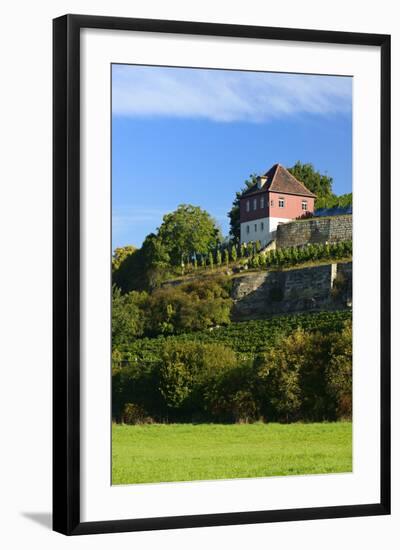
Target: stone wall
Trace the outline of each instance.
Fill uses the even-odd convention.
[[[352,269],[352,262],[344,264],[330,264],[306,268],[283,271],[250,273],[234,278],[232,296],[234,301],[233,320],[244,320],[262,318],[270,315],[311,311],[343,309],[351,307]]]
[[[347,240],[352,240],[352,214],[323,218],[312,218],[304,220],[299,220],[284,224],[278,225],[276,233],[276,242],[277,248],[282,248],[329,242],[330,243]]]

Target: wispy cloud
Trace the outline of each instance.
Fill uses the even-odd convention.
[[[130,228],[134,228],[147,223],[157,225],[161,223],[166,211],[161,209],[152,209],[137,207],[127,207],[113,210],[112,215],[113,232],[125,231]]]
[[[223,122],[243,121],[262,122],[277,118],[287,117],[303,113],[325,115],[351,112],[352,86],[351,78],[345,77],[213,70],[131,66],[113,66],[113,114],[124,116],[155,116],[197,118],[202,118]]]

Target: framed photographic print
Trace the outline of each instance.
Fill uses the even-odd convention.
[[[390,514],[390,37],[385,35],[74,15],[66,15],[54,21],[54,529],[67,535]]]

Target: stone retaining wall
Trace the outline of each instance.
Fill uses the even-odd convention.
[[[303,246],[307,244],[331,243],[348,240],[352,240],[352,214],[323,218],[311,218],[307,220],[300,220],[278,225],[276,233],[276,244],[277,248],[281,248],[299,246]]]
[[[344,264],[330,264],[300,269],[294,269],[285,271],[249,273],[234,279],[232,297],[234,301],[233,314],[233,320],[244,320],[260,318],[275,314],[293,313],[310,311],[344,309],[351,306],[352,270],[352,262]]]

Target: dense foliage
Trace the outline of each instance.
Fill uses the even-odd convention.
[[[339,196],[335,195],[332,190],[333,178],[325,174],[318,172],[311,163],[302,163],[298,161],[291,167],[287,170],[297,179],[301,182],[313,193],[317,196],[315,203],[315,208],[330,208],[340,206],[348,206],[352,204],[352,195],[351,193]]]
[[[174,212],[167,214],[163,217],[163,222],[156,232],[148,235],[139,250],[129,246],[116,249],[113,258],[113,282],[125,293],[134,290],[151,290],[158,287],[171,274],[183,269],[186,265],[216,249],[222,239],[219,227],[207,212],[196,206],[182,204]]]
[[[280,334],[275,343],[264,351],[244,357],[234,352],[233,348],[219,343],[205,343],[201,341],[169,340],[161,349],[158,359],[150,363],[130,363],[128,367],[116,362],[113,368],[113,415],[117,421],[125,418],[127,402],[134,405],[133,410],[141,419],[147,415],[158,421],[184,421],[249,422],[258,420],[287,422],[299,420],[316,421],[351,417],[351,326],[347,320],[340,330],[320,331],[309,331],[299,328],[288,335]]]
[[[269,251],[265,253],[256,254],[251,257],[249,261],[249,266],[253,268],[263,268],[297,266],[308,262],[312,262],[324,260],[336,260],[350,258],[352,257],[352,241],[342,241],[337,243],[311,244],[307,246],[299,247],[291,247]]]
[[[184,204],[179,206],[176,211],[165,215],[163,218],[163,222],[158,231],[158,235],[169,254],[172,265],[179,266],[183,263],[187,263],[191,261],[195,254],[202,255],[207,253],[210,249],[215,247],[222,239],[220,231],[215,222],[207,212],[198,207]]]
[[[121,361],[136,362],[154,362],[160,359],[163,348],[171,342],[189,342],[194,341],[204,343],[218,343],[230,348],[238,354],[245,358],[267,350],[282,338],[300,328],[309,333],[318,331],[323,334],[334,332],[339,332],[343,329],[345,322],[351,319],[351,312],[346,310],[333,311],[275,316],[268,319],[245,321],[194,332],[189,332],[177,335],[169,336],[162,335],[155,338],[144,337],[133,340],[128,344],[119,346],[119,357]]]
[[[129,344],[142,335],[153,336],[161,334],[178,334],[188,331],[203,330],[211,326],[228,324],[230,320],[230,313],[232,302],[230,295],[230,281],[226,278],[210,277],[195,280],[174,286],[166,286],[156,289],[152,293],[132,291],[123,295],[118,287],[113,286],[112,307],[112,335],[114,349],[120,348],[122,344]]]

